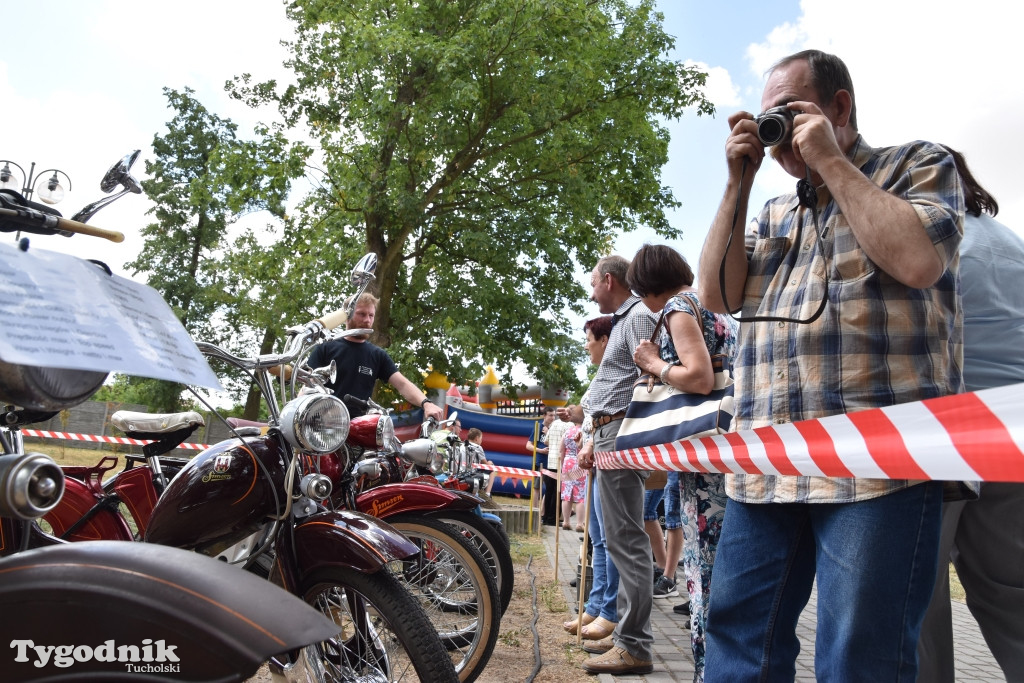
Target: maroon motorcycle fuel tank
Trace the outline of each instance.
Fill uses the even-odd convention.
[[[145,542],[202,551],[230,545],[254,532],[269,515],[278,513],[286,503],[284,488],[286,450],[277,434],[271,433],[264,436],[224,441],[204,451],[191,460],[173,480],[154,508],[145,535]]]

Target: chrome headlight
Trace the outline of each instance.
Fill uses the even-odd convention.
[[[402,457],[418,466],[427,468],[433,474],[438,474],[444,467],[444,457],[438,450],[434,440],[421,438],[411,440],[402,444]]]
[[[382,415],[378,421],[376,429],[376,444],[378,448],[388,445],[395,437],[395,431],[393,421],[390,415]]]
[[[294,399],[284,406],[281,412],[281,430],[286,439],[294,446],[302,450],[318,454],[326,454],[337,450],[343,446],[348,435],[350,422],[349,412],[343,402],[333,395],[311,394]]]

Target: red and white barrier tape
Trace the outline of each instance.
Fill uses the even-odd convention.
[[[542,476],[542,472],[525,469],[502,466],[483,464],[474,465],[477,469],[494,471],[495,475],[505,478],[530,479]]]
[[[115,437],[96,435],[69,433],[29,429],[22,429],[22,434],[26,436],[90,442],[123,444],[124,445],[144,445],[154,442],[151,440],[140,440],[122,437]],[[197,450],[206,450],[210,445],[184,442],[178,448]]]
[[[27,436],[89,442],[110,443],[128,445],[143,445],[153,442],[150,440],[140,440],[122,437],[118,437],[60,432],[29,429],[23,429],[22,433]],[[491,470],[505,478],[529,479],[542,476],[541,472],[527,469],[481,464],[477,468],[487,470]],[[210,445],[185,442],[179,445],[178,448],[198,450],[206,450]]]
[[[681,471],[923,480],[1024,482],[1024,383],[887,407],[655,446],[595,454],[599,469],[656,469]]]

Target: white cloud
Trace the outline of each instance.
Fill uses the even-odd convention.
[[[1000,220],[1024,235],[1024,202],[1017,200],[1024,182],[1024,169],[1008,148],[1007,139],[1019,137],[1020,113],[1024,107],[1024,87],[1016,73],[1020,63],[1017,12],[1012,3],[983,0],[977,2],[864,0],[855,6],[822,0],[802,0],[800,17],[771,29],[764,41],[746,47],[747,65],[759,79],[774,61],[799,49],[814,48],[830,51],[844,59],[855,82],[860,130],[871,145],[884,146],[921,138],[946,143],[963,151],[977,176],[1001,202]]]
[[[705,96],[717,107],[735,107],[741,103],[738,86],[733,81],[727,69],[723,67],[712,67],[702,62],[688,60],[684,63],[688,67],[694,67],[708,74],[704,90]]]

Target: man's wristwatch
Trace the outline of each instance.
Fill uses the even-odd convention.
[[[429,401],[429,397],[425,397],[423,401],[419,404],[419,408],[424,408],[424,407]]]

